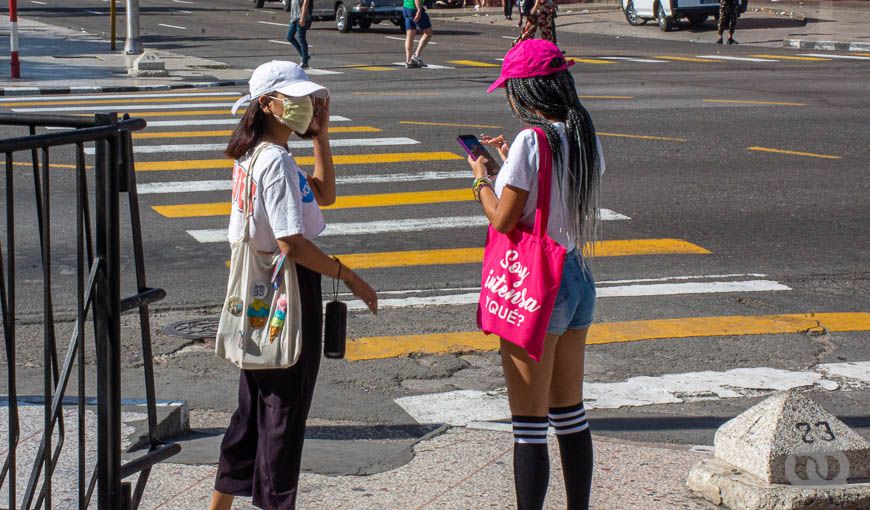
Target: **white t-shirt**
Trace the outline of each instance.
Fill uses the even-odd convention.
[[[539,156],[537,135],[533,129],[525,129],[519,133],[510,147],[508,157],[498,173],[494,186],[495,194],[500,198],[506,184],[529,192],[520,221],[523,225],[534,226],[537,199],[538,177],[538,162]],[[558,172],[555,156],[553,160],[553,172],[548,229],[549,236],[569,251],[576,247],[572,231],[568,226],[568,218],[567,203],[568,187],[566,182],[560,189],[558,182]],[[561,138],[563,165],[568,163],[568,143],[565,123],[557,122],[552,124]],[[600,142],[596,137],[602,175],[605,170],[605,163]]]
[[[308,239],[314,239],[325,230],[325,221],[308,182],[308,174],[299,167],[285,148],[264,141],[265,146],[254,163],[252,183],[253,193],[253,214],[250,225],[250,234],[253,245],[257,250],[268,252],[277,250],[277,238],[301,234]],[[257,149],[256,147],[234,165],[232,203],[228,237],[231,243],[242,238],[244,225],[244,202],[249,194],[244,188],[250,161]]]

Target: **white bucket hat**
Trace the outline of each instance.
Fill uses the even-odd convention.
[[[259,66],[255,69],[249,81],[250,94],[241,97],[233,106],[231,112],[234,116],[241,105],[272,92],[277,92],[292,97],[302,97],[312,95],[318,98],[329,98],[329,91],[324,87],[311,81],[303,69],[293,62],[272,60]]]

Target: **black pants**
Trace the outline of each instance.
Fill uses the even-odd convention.
[[[503,0],[504,4],[504,14],[506,18],[508,18],[512,17],[513,7],[514,1],[516,0]]]
[[[271,510],[289,510],[295,508],[306,422],[320,365],[322,338],[322,303],[320,274],[297,265],[301,304],[303,346],[298,362],[292,368],[276,370],[241,370],[237,408],[223,439],[215,487],[218,492],[239,496],[252,496],[254,506]]]

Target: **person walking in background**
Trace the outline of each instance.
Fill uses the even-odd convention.
[[[553,0],[534,0],[534,3],[527,15],[526,23],[520,35],[514,42],[515,45],[522,41],[533,39],[539,29],[541,33],[541,39],[556,43],[555,26],[555,14],[556,6]]]
[[[299,54],[301,58],[300,66],[304,69],[309,67],[310,56],[308,51],[307,32],[310,27],[312,19],[312,0],[291,0],[290,19],[288,28],[287,39],[293,46]]]
[[[718,38],[716,44],[723,44],[723,34],[726,29],[729,33],[727,44],[737,44],[733,37],[736,27],[737,19],[739,16],[739,10],[740,0],[719,0]]]
[[[250,242],[259,252],[283,254],[296,265],[301,311],[302,346],[298,362],[285,369],[241,370],[238,393],[238,405],[223,439],[210,510],[230,510],[235,496],[250,496],[255,507],[273,510],[295,509],[306,423],[320,365],[323,314],[321,288],[321,274],[340,279],[376,314],[377,298],[374,290],[351,269],[322,252],[313,241],[326,227],[320,207],[334,204],[336,195],[335,173],[328,134],[329,102],[327,89],[311,81],[296,63],[273,61],[257,68],[250,78],[250,95],[241,98],[233,108],[233,113],[247,100],[251,101],[228,144],[225,155],[235,160],[229,238],[233,243],[248,233]],[[286,147],[292,133],[313,140],[314,170],[310,175],[298,166]]]
[[[512,14],[515,0],[503,0],[504,15],[506,20],[512,20]]]
[[[406,68],[418,68],[427,67],[421,56],[424,48],[432,37],[432,25],[429,17],[421,0],[404,0],[403,8],[406,36],[405,44],[406,64]],[[420,31],[421,37],[417,47],[416,52],[414,52],[414,38],[418,30]]]
[[[584,246],[593,246],[597,236],[600,178],[606,166],[591,117],[579,100],[573,77],[568,69],[574,63],[565,59],[558,47],[548,41],[531,40],[518,43],[505,55],[500,76],[489,88],[488,93],[505,86],[508,104],[517,118],[529,128],[539,128],[545,137],[532,129],[523,129],[509,145],[503,136],[482,138],[483,143],[497,148],[504,162],[493,181],[488,175],[486,158],[469,159],[475,179],[472,190],[492,228],[501,233],[508,233],[521,226],[530,230],[536,221],[539,167],[548,151],[552,156],[552,176],[547,234],[566,250],[561,280],[538,362],[523,347],[504,338],[500,339],[500,349],[514,432],[514,477],[517,505],[520,510],[538,510],[543,508],[549,480],[549,463],[547,441],[548,426],[554,427],[559,446],[567,496],[567,508],[574,510],[588,508],[593,470],[593,447],[582,398],[586,337],[593,318],[596,292],[593,277],[582,253]]]

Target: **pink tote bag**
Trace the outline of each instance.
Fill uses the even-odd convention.
[[[478,326],[485,334],[494,334],[525,349],[532,359],[540,361],[545,337],[561,281],[566,250],[547,234],[552,178],[552,154],[544,132],[539,128],[535,128],[539,148],[538,190],[535,223],[532,229],[519,223],[510,233],[502,234],[489,225],[482,268],[481,289],[477,313]]]

